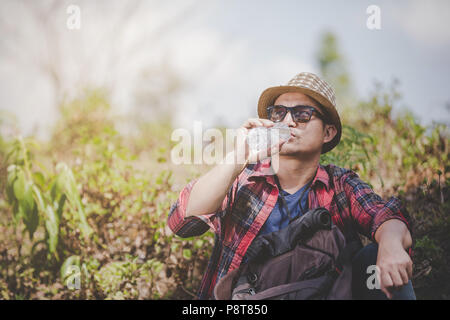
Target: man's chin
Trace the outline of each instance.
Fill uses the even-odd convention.
[[[278,154],[282,157],[305,157],[303,156],[314,154],[315,152],[311,150],[303,150],[299,148],[295,148],[291,146],[287,145],[284,145]]]
[[[282,154],[289,155],[295,153],[301,152],[301,147],[298,143],[298,141],[296,144],[296,141],[292,141],[292,138],[282,145],[280,152],[280,156]]]
[[[302,153],[301,150],[294,149],[292,148],[282,148],[279,153],[280,156],[294,156]]]

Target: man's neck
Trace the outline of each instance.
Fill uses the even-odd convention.
[[[301,159],[296,157],[284,156],[279,156],[278,161],[277,175],[282,189],[289,193],[293,193],[297,191],[304,186],[311,180],[313,179],[317,171],[319,164],[320,154],[319,157],[316,157],[308,159]]]

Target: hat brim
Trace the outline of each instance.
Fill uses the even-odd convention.
[[[271,87],[264,90],[259,99],[258,104],[258,116],[261,118],[267,118],[267,107],[273,105],[275,101],[281,94],[291,92],[297,92],[302,93],[316,100],[320,105],[321,110],[325,115],[328,123],[335,125],[337,133],[333,140],[324,144],[321,153],[325,153],[333,149],[339,142],[341,137],[342,131],[341,121],[336,109],[330,101],[320,94],[310,89],[296,86],[278,86],[274,87]]]

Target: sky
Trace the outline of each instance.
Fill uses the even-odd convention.
[[[238,1],[142,1],[135,7],[124,1],[61,1],[55,11],[49,11],[52,1],[5,1],[0,3],[0,110],[16,117],[21,131],[25,134],[35,131],[44,138],[58,116],[54,93],[54,83],[48,66],[57,66],[60,88],[70,96],[86,85],[110,87],[114,109],[121,114],[135,112],[136,92],[161,92],[161,105],[165,103],[165,79],[154,77],[153,73],[168,67],[183,86],[166,104],[175,109],[175,126],[189,129],[195,121],[202,121],[205,128],[220,125],[237,128],[247,118],[256,116],[256,106],[260,93],[267,87],[285,84],[296,74],[303,71],[319,73],[316,59],[320,36],[326,31],[332,31],[336,35],[340,50],[345,58],[357,98],[367,97],[374,89],[374,80],[387,85],[395,78],[400,81],[399,89],[403,97],[396,109],[409,108],[425,125],[435,121],[450,124],[450,112],[445,106],[450,103],[450,0],[347,1],[302,1],[298,0],[258,1],[254,0]],[[66,10],[72,3],[80,8],[81,29],[69,30],[66,23],[70,14]],[[371,4],[380,8],[380,30],[370,30],[365,23],[370,15],[366,11]],[[147,111],[143,116],[151,117],[152,105],[148,104]],[[43,20],[36,13],[51,12]]]

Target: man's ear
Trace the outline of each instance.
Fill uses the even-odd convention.
[[[335,137],[337,133],[337,129],[336,129],[335,125],[325,124],[324,133],[324,138],[323,142],[324,144],[331,141]]]

